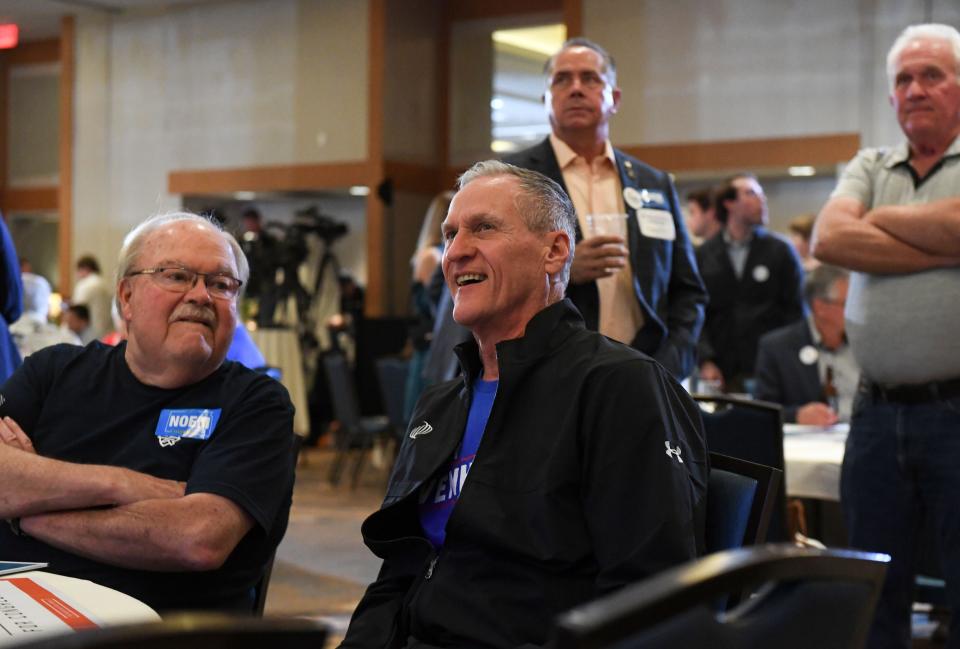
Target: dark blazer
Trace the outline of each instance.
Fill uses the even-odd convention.
[[[755,375],[756,381],[755,398],[782,404],[784,421],[795,423],[798,408],[812,402],[825,402],[817,363],[805,364],[799,358],[800,350],[806,346],[815,346],[808,323],[806,319],[766,333],[759,340]]]
[[[628,216],[628,243],[635,293],[645,322],[630,345],[653,357],[679,380],[689,375],[696,363],[696,345],[703,323],[707,295],[698,271],[691,243],[684,223],[673,183],[667,174],[615,149],[615,156],[622,186],[651,192],[662,197],[662,202],[654,197],[644,201],[643,207],[663,209],[671,212],[677,237],[672,241],[647,237],[641,234],[635,209],[624,202],[624,209]],[[543,173],[567,190],[551,142],[548,137],[537,146],[503,157],[504,162]],[[582,284],[569,284],[567,294],[582,314],[589,330],[597,330],[599,317],[599,295],[595,281]],[[584,238],[578,223],[575,237],[578,243]]]
[[[729,257],[722,231],[699,247],[696,253],[698,265],[710,299],[706,314],[706,321],[699,345],[700,363],[710,359],[720,368],[728,385],[735,386],[753,374],[759,338],[765,333],[802,319],[804,315],[802,291],[803,271],[799,257],[789,242],[779,235],[758,227],[749,250],[743,275],[738,281]]]

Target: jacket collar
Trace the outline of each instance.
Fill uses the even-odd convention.
[[[539,311],[529,322],[522,337],[498,343],[496,347],[500,373],[500,381],[503,386],[505,373],[512,378],[516,371],[542,357],[561,344],[579,329],[585,329],[584,321],[580,313],[567,297]],[[455,352],[459,358],[465,381],[464,386],[468,393],[472,388],[473,383],[480,374],[482,367],[477,342],[472,339],[457,346]]]

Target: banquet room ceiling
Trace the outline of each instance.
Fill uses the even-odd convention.
[[[0,0],[0,23],[17,23],[20,28],[20,41],[33,41],[54,38],[59,35],[61,18],[66,15],[98,14],[121,15],[128,13],[155,11],[174,5],[185,5],[208,4],[224,0]]]

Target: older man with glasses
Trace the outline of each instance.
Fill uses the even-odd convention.
[[[116,291],[118,310],[128,330],[128,341],[112,348],[96,343],[83,347],[60,345],[35,353],[0,389],[0,515],[10,523],[0,527],[0,556],[48,562],[52,572],[89,579],[137,597],[157,610],[192,609],[252,610],[252,589],[285,531],[293,484],[293,408],[284,387],[271,379],[224,359],[236,326],[238,294],[250,271],[238,243],[211,221],[193,214],[176,213],[150,218],[128,234],[120,253]]]

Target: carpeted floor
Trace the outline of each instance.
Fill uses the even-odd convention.
[[[363,519],[380,505],[386,481],[386,469],[366,464],[356,489],[352,489],[347,474],[338,487],[332,487],[326,479],[334,453],[328,449],[306,448],[301,455],[288,530],[278,550],[268,591],[265,616],[304,616],[322,619],[330,624],[336,637],[342,635],[350,615],[369,582],[376,577],[380,561],[363,545],[359,530]],[[335,636],[329,646],[334,647]]]

